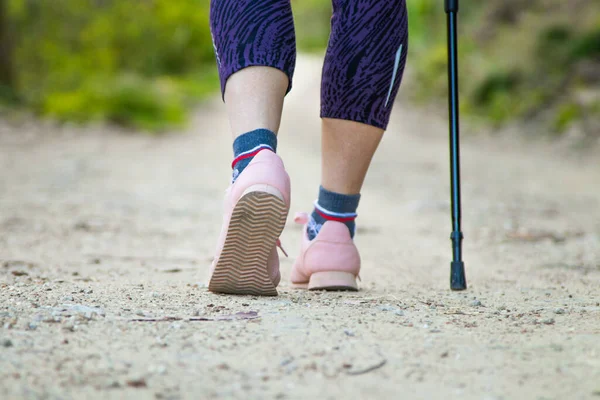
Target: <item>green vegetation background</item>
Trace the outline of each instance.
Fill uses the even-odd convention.
[[[219,89],[208,22],[209,8],[207,0],[51,0],[0,0],[0,98],[4,104],[17,104],[38,114],[60,120],[82,122],[105,120],[150,131],[158,131],[185,123],[189,106]],[[461,107],[466,115],[500,126],[515,121],[533,121],[545,131],[562,132],[574,126],[587,133],[598,134],[600,117],[600,2],[596,0],[492,0],[486,1],[462,0],[460,13]],[[446,50],[443,0],[407,0],[410,26],[409,64],[410,78],[405,80],[406,92],[416,101],[444,103],[446,96]],[[328,40],[331,5],[329,0],[293,0],[299,50],[322,52]]]

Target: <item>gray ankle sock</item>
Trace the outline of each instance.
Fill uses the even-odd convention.
[[[232,164],[233,174],[232,180],[234,183],[237,178],[253,159],[256,154],[263,150],[268,150],[276,152],[277,148],[277,136],[272,131],[265,129],[257,129],[241,135],[235,139],[233,144],[234,160]]]
[[[320,186],[318,199],[315,203],[315,208],[310,217],[307,232],[309,240],[313,240],[318,234],[323,224],[327,221],[336,221],[344,223],[348,227],[351,237],[354,237],[355,231],[355,220],[357,216],[356,212],[360,199],[360,194],[348,195],[332,192]]]

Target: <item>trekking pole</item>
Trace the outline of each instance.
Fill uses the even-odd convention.
[[[450,170],[452,231],[451,235],[453,258],[451,263],[450,284],[451,290],[463,290],[467,289],[464,264],[462,260],[462,243],[463,235],[461,231],[461,204],[460,181],[460,159],[459,136],[459,106],[458,83],[457,38],[457,16],[459,9],[459,0],[445,0],[445,9],[447,16],[448,72],[449,90],[449,119],[450,141]]]

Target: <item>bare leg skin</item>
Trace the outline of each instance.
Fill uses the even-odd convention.
[[[347,120],[322,118],[322,186],[330,191],[342,194],[356,194],[360,193],[364,180],[373,156],[382,138],[384,130],[370,125]]]
[[[243,69],[231,75],[227,82],[225,93],[225,102],[231,128],[233,139],[244,133],[263,128],[277,133],[280,125],[282,111],[285,93],[288,87],[288,78],[286,74],[275,68],[259,66],[251,66]]]

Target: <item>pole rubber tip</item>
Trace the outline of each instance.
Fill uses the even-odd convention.
[[[450,286],[452,291],[459,291],[466,290],[467,288],[465,272],[464,262],[460,261],[453,261],[451,263]]]

